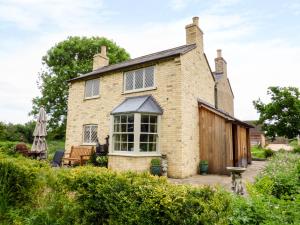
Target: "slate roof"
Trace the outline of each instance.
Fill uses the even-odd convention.
[[[225,118],[225,119],[246,127],[249,128],[255,128],[252,125],[242,121],[232,116],[226,112],[220,109],[215,108],[213,105],[199,98],[198,99],[198,105],[202,105],[209,109],[209,110],[214,112]]]
[[[115,107],[111,113],[111,114],[128,113],[145,113],[162,114],[163,112],[162,108],[160,106],[156,101],[151,95],[144,95],[146,96],[129,97],[127,98],[121,103],[116,107]]]
[[[129,60],[119,63],[106,66],[100,68],[86,74],[80,76],[76,78],[69,80],[69,82],[82,79],[88,77],[95,75],[97,75],[108,72],[114,71],[119,69],[123,69],[127,67],[157,60],[176,56],[177,55],[184,54],[190,51],[195,48],[196,48],[196,44],[192,44],[188,45],[185,45],[170,49],[154,53]]]

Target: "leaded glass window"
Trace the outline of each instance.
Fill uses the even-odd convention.
[[[98,126],[96,125],[91,124],[89,125],[84,125],[83,130],[83,142],[86,144],[95,144],[97,141],[97,130]]]
[[[124,89],[125,91],[140,90],[154,87],[154,66],[149,66],[151,67],[148,67],[136,70],[130,71],[124,73]]]

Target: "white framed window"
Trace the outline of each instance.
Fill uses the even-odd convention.
[[[134,147],[134,114],[124,114],[122,115],[118,115],[114,116],[113,138],[113,146],[115,151],[133,151]]]
[[[155,86],[154,67],[155,66],[149,66],[151,67],[147,67],[131,71],[125,72],[124,75],[124,91],[127,92],[142,90],[153,89]]]
[[[94,124],[87,124],[89,125],[84,125],[83,128],[83,144],[96,144],[97,140],[97,132],[98,126]]]
[[[113,122],[112,127],[112,152],[119,152],[138,153],[136,154],[145,153],[158,153],[158,132],[159,120],[160,116],[158,115],[134,113],[135,114],[130,114],[121,114],[113,115],[112,118]]]
[[[155,152],[157,147],[157,141],[158,137],[157,128],[157,121],[158,116],[154,115],[141,115],[141,120],[140,139],[140,143],[139,147],[141,152]]]
[[[85,83],[85,98],[94,98],[99,96],[99,88],[100,84],[100,80],[99,78],[97,79],[87,80]]]

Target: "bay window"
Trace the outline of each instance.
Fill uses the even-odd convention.
[[[158,152],[158,119],[159,115],[132,113],[134,114],[119,114],[113,116],[113,130],[112,147],[113,152],[136,152],[134,153],[143,152]]]

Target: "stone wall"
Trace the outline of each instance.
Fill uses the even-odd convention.
[[[84,93],[85,81],[78,81],[71,83],[69,91],[68,112],[66,138],[66,150],[69,151],[72,145],[82,145],[83,127],[84,124],[98,124],[98,135],[100,143],[104,143],[106,135],[109,135],[110,122],[110,112],[128,96],[152,95],[160,105],[164,111],[161,118],[159,142],[160,153],[167,154],[169,162],[169,175],[172,177],[182,177],[182,168],[183,162],[181,145],[182,123],[181,113],[182,105],[182,81],[180,59],[178,56],[177,58],[158,62],[155,67],[155,77],[156,89],[148,91],[125,94],[123,92],[123,72],[107,74],[100,77],[100,95],[98,98],[86,100],[84,98]],[[130,169],[135,170],[148,170],[151,157],[141,158],[134,157],[129,160],[128,157],[120,156],[109,156],[109,167],[120,169],[120,165],[125,165],[129,162],[136,161]],[[128,169],[128,165],[123,169]]]
[[[197,98],[200,98],[214,105],[214,85],[215,83],[205,58],[197,48],[181,56],[183,81],[182,86],[183,89],[182,94],[182,120],[183,124],[182,131],[182,155],[183,159],[182,170],[182,177],[190,176],[197,173],[198,166],[199,162],[199,112]]]
[[[217,83],[217,108],[225,111],[231,115],[234,116],[234,97],[231,91],[230,85],[228,79],[223,74],[224,78],[223,76]]]

